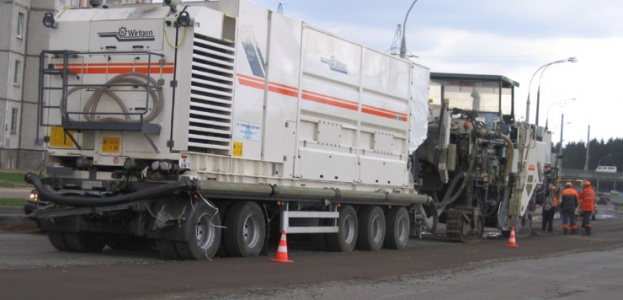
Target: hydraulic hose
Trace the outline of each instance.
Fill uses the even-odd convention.
[[[437,205],[441,207],[450,203],[449,199],[451,198],[450,196],[454,190],[456,185],[458,184],[458,182],[466,176],[465,172],[459,172],[453,179],[447,189],[441,202]]]
[[[454,202],[459,197],[469,181],[471,172],[475,164],[477,157],[476,152],[477,144],[475,141],[472,149],[472,153],[467,171],[463,172],[462,174],[464,178],[461,185],[455,194],[448,198],[449,193],[452,192],[450,189],[447,191],[442,202],[438,205],[441,206],[447,205]]]
[[[55,194],[46,188],[39,177],[32,173],[27,173],[24,178],[26,182],[33,184],[38,192],[41,198],[58,204],[79,207],[101,207],[105,206],[125,204],[156,197],[164,194],[182,190],[188,190],[192,191],[197,189],[197,183],[190,179],[185,177],[176,182],[159,185],[155,187],[131,193],[118,195],[109,197],[95,198],[90,198],[78,196],[70,196]]]
[[[509,156],[506,163],[506,167],[504,175],[505,183],[508,183],[509,175],[512,168],[512,164],[514,159],[514,147],[512,141],[507,137],[501,134],[499,134],[499,138],[500,138],[505,141],[508,147],[509,151]]]
[[[160,114],[163,109],[164,103],[164,98],[162,89],[154,78],[149,77],[145,74],[137,72],[127,72],[129,73],[120,74],[112,78],[103,86],[80,85],[68,90],[61,100],[60,109],[64,116],[67,112],[67,105],[68,97],[73,93],[80,90],[91,89],[95,89],[95,91],[88,99],[83,109],[84,116],[88,121],[95,122],[109,121],[116,122],[139,122],[131,120],[128,109],[121,98],[115,94],[111,87],[129,85],[142,86],[149,81],[149,90],[146,86],[146,90],[153,102],[153,109],[143,118],[143,122],[148,123],[154,120]],[[104,94],[112,98],[122,111],[123,119],[110,117],[95,119],[94,115],[97,115],[97,108]]]

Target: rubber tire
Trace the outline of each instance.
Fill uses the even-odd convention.
[[[316,250],[321,251],[329,251],[326,238],[327,238],[327,234],[325,233],[316,233],[310,235],[310,242],[311,244]],[[321,226],[325,226],[329,223],[327,223],[327,219],[323,218],[319,218],[321,219],[318,219],[318,225]]]
[[[264,245],[267,232],[266,225],[265,216],[261,208],[257,203],[248,201],[234,203],[229,209],[225,221],[226,228],[223,233],[223,240],[227,254],[233,257],[249,257],[258,256],[261,252]]]
[[[386,225],[387,223],[384,244],[383,244],[385,248],[396,249],[403,249],[407,247],[410,235],[410,222],[409,215],[405,207],[393,207],[385,211]]]
[[[159,252],[162,257],[166,259],[177,260],[181,260],[181,256],[180,255],[177,251],[175,244],[175,241],[169,240],[159,239],[161,240],[156,240],[156,245]]]
[[[94,234],[78,232],[79,233],[65,233],[63,234],[65,242],[71,251],[80,252],[101,252],[107,243],[106,239],[100,236]]]
[[[69,247],[65,241],[64,234],[63,232],[52,231],[48,231],[48,238],[53,247],[60,251],[70,251]]]
[[[211,209],[205,202],[200,201],[195,205],[195,209],[191,214],[190,224],[195,224],[195,226],[191,226],[191,230],[188,241],[176,241],[175,244],[177,251],[182,260],[199,260],[210,259],[214,257],[218,251],[221,240],[221,220],[217,210]]]
[[[154,248],[155,244],[154,240],[134,236],[126,235],[115,235],[109,237],[107,243],[108,247],[112,249],[121,250],[126,250],[139,251],[150,250]]]
[[[219,215],[222,223],[225,218],[229,208],[231,206],[231,202],[229,201],[220,201],[222,202],[215,203],[219,209]],[[229,254],[228,254],[224,244],[224,233],[221,233],[221,239],[218,251],[217,250],[216,256],[221,257],[229,257]]]
[[[381,249],[385,240],[386,224],[385,214],[379,206],[365,206],[360,211],[358,215],[359,221],[357,244],[358,249],[365,250],[376,251]]]
[[[358,236],[358,220],[356,210],[350,205],[343,205],[339,212],[339,217],[337,220],[338,224],[338,233],[326,234],[326,240],[329,251],[338,252],[349,252],[353,251],[356,245]]]

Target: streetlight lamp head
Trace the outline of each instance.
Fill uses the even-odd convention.
[[[576,57],[570,57],[570,59],[569,57],[567,61],[569,62],[576,63],[578,62],[578,61]]]

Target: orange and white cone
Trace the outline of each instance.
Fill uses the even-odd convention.
[[[282,231],[281,237],[275,259],[270,259],[270,261],[274,262],[289,263],[293,263],[294,261],[288,259],[287,246],[286,235],[286,231]]]
[[[516,243],[516,239],[514,225],[512,228],[511,226],[511,231],[508,242],[506,245],[508,247],[518,247],[518,245]]]

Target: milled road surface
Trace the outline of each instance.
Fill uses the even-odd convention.
[[[500,289],[488,291],[485,287],[480,295],[471,290],[471,284],[479,283],[494,286],[497,278],[519,275],[517,289],[523,288],[529,292],[532,274],[538,278],[540,269],[535,267],[520,273],[508,273],[513,263],[521,266],[528,261],[539,267],[545,260],[551,268],[560,268],[561,277],[556,295],[579,295],[574,281],[565,286],[565,278],[573,281],[581,279],[564,275],[574,270],[574,255],[585,253],[621,253],[617,249],[623,248],[623,218],[616,213],[606,212],[604,207],[594,224],[593,236],[534,235],[517,241],[518,248],[506,247],[506,239],[490,239],[474,244],[453,243],[435,240],[412,240],[408,249],[371,252],[329,253],[308,250],[306,246],[289,240],[289,258],[296,262],[290,264],[272,263],[265,257],[243,258],[218,258],[213,261],[163,261],[153,252],[126,252],[107,249],[103,253],[93,254],[58,252],[50,246],[45,235],[33,229],[0,233],[0,299],[231,299],[334,299],[355,298],[366,299],[389,298],[395,299],[432,298],[444,299],[444,295],[457,299],[503,299],[542,298],[549,294],[522,297],[515,294],[500,294]],[[447,288],[453,280],[462,280],[465,293]],[[607,284],[602,287],[608,292],[617,292],[617,285]],[[606,259],[601,267],[607,271],[609,264]],[[275,252],[274,246],[270,251],[271,259]]]

